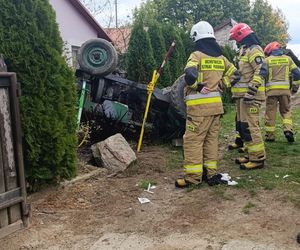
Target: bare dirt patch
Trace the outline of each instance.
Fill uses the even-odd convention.
[[[181,173],[181,169],[171,169],[167,167],[172,151],[167,148],[155,146],[145,148],[138,158],[138,164],[133,166],[121,176],[110,178],[98,176],[62,187],[52,187],[30,196],[30,200],[33,207],[33,214],[31,226],[25,230],[17,232],[5,239],[1,240],[0,249],[129,249],[153,249],[164,250],[187,249],[290,249],[300,249],[295,240],[296,235],[300,230],[300,210],[286,200],[284,194],[273,191],[260,191],[256,196],[244,190],[227,187],[210,188],[204,184],[200,189],[196,189],[190,192],[174,188],[174,179]],[[143,180],[152,180],[157,182],[157,188],[153,190],[154,194],[147,193],[136,184]],[[148,197],[152,202],[143,205],[138,202],[138,197]]]

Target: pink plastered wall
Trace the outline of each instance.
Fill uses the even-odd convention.
[[[59,25],[60,32],[63,39],[70,46],[80,46],[89,39],[93,38],[97,38],[97,32],[87,21],[75,8],[68,0],[49,0],[54,9],[56,13],[56,18]]]

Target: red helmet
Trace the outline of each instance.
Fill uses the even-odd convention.
[[[243,23],[237,23],[230,31],[230,39],[235,41],[240,42],[247,36],[252,33],[253,33],[253,31],[247,24]]]
[[[275,50],[276,50],[281,48],[281,44],[279,42],[275,41],[270,43],[265,47],[264,52],[266,55],[270,55],[274,49]]]

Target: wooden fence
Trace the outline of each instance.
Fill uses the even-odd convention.
[[[23,159],[21,133],[20,118],[18,101],[18,91],[16,77],[15,73],[0,72],[0,238],[5,236],[28,225],[30,211],[30,207],[26,202],[26,189]]]

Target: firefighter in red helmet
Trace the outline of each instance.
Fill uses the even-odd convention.
[[[283,129],[284,134],[288,142],[294,142],[294,137],[292,115],[290,110],[291,94],[297,93],[300,82],[300,72],[296,65],[289,56],[284,54],[281,44],[275,41],[270,43],[265,47],[264,52],[267,57],[266,60],[269,72],[266,84],[266,93],[267,97],[266,104],[265,125],[266,131],[266,141],[275,141],[275,130],[277,108],[279,104],[279,111],[282,117]]]
[[[231,88],[233,98],[236,100],[237,114],[236,128],[240,135],[246,149],[247,155],[236,159],[236,163],[240,164],[240,170],[263,168],[266,157],[264,143],[262,139],[259,123],[259,116],[261,105],[265,100],[265,79],[267,75],[267,67],[265,61],[265,56],[263,50],[260,46],[259,40],[251,28],[246,23],[239,23],[230,30],[230,39],[235,40],[239,45],[238,66],[241,76],[240,81]]]

